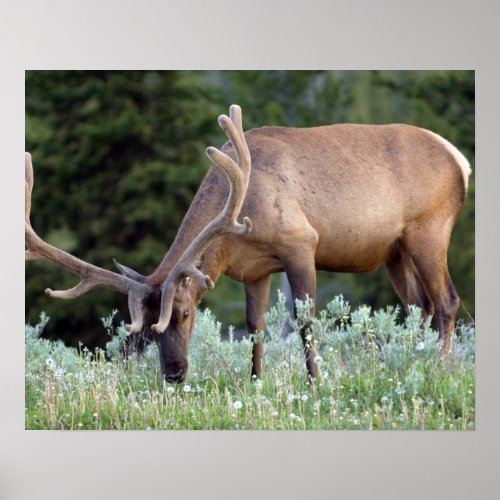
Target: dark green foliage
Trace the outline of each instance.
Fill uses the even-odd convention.
[[[35,171],[35,187],[33,193],[32,224],[37,232],[50,242],[98,266],[110,268],[113,257],[143,273],[152,272],[167,250],[209,164],[204,155],[207,137],[217,129],[217,110],[212,110],[209,99],[192,75],[179,72],[135,72],[28,71],[26,77],[26,150],[32,152]],[[74,301],[66,302],[45,298],[42,294],[47,285],[54,288],[69,286],[76,282],[76,278],[48,264],[29,263],[26,279],[26,304],[28,317],[35,318],[43,308],[53,319],[53,327],[48,333],[71,331],[83,332],[74,341],[83,340],[92,345],[92,338],[83,334],[99,328],[98,318],[117,305],[127,318],[126,298],[109,291],[95,291]]]
[[[339,122],[381,123],[404,122],[430,129],[454,143],[474,165],[474,72],[470,71],[353,71],[197,71],[27,71],[26,76],[26,150],[32,152],[35,171],[32,222],[35,230],[48,241],[97,265],[112,270],[112,257],[145,274],[152,272],[171,244],[183,217],[209,164],[204,154],[205,146],[219,146],[226,138],[218,128],[216,118],[235,102],[243,107],[245,129],[266,125],[310,126]],[[49,264],[29,262],[26,272],[26,312],[28,321],[34,321],[43,309],[52,319],[46,330],[49,335],[71,341],[103,346],[99,319],[115,307],[121,311],[120,319],[128,319],[126,298],[110,291],[96,290],[73,301],[52,300],[42,295],[45,287],[60,288],[72,286],[78,279]],[[471,177],[467,201],[453,236],[449,254],[450,271],[463,303],[460,315],[474,314],[474,181]],[[374,274],[357,275],[318,273],[318,306],[322,307],[340,292],[355,305],[363,303],[379,307],[398,301],[382,268]],[[221,321],[243,327],[245,311],[242,286],[224,277],[204,300]],[[277,276],[273,280],[274,288],[280,283]],[[64,332],[73,332],[73,337],[64,337]]]

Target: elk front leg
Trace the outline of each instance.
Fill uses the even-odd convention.
[[[296,309],[295,302],[297,299],[304,300],[307,296],[313,300],[313,305],[310,311],[311,318],[315,313],[316,287],[316,272],[313,252],[309,254],[309,249],[306,250],[302,249],[294,257],[290,257],[284,260],[285,271],[291,287],[294,301],[294,314],[296,318]],[[319,368],[315,360],[317,354],[315,350],[314,343],[309,325],[306,325],[301,329],[300,334],[303,342],[306,365],[310,379],[317,378],[320,374]]]
[[[270,285],[270,276],[268,275],[253,282],[244,284],[246,299],[246,314],[247,330],[250,335],[264,330],[264,315],[268,305]],[[254,340],[252,355],[252,375],[259,377],[261,372],[263,361],[263,339]]]

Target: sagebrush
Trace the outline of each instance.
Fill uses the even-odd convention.
[[[419,308],[412,308],[402,322],[399,308],[395,307],[374,311],[365,306],[353,310],[341,296],[335,298],[312,321],[308,316],[311,304],[307,301],[297,303],[297,319],[290,318],[285,306],[285,299],[281,294],[277,303],[266,315],[265,348],[265,363],[261,380],[250,377],[252,340],[249,336],[236,341],[231,327],[223,340],[221,325],[209,310],[198,311],[189,357],[190,374],[185,384],[171,386],[162,381],[157,349],[153,343],[141,354],[126,351],[127,335],[123,324],[113,325],[113,313],[102,321],[111,337],[105,351],[68,348],[61,342],[52,342],[40,337],[48,318],[42,314],[38,325],[25,327],[26,429],[389,429],[475,429],[475,331],[473,323],[457,325],[451,353],[442,359],[436,332],[424,321]],[[308,382],[298,329],[310,320],[322,376],[312,383]],[[294,331],[288,337],[282,337],[283,328],[288,322]]]

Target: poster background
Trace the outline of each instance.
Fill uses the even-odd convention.
[[[89,0],[75,4],[56,0],[3,2],[0,20],[0,53],[2,57],[0,132],[2,138],[0,180],[3,236],[2,255],[4,284],[0,289],[3,338],[0,368],[0,499],[154,498],[160,496],[183,498],[415,498],[496,498],[500,484],[500,450],[498,381],[500,373],[496,283],[499,267],[495,260],[499,253],[497,190],[499,183],[497,150],[499,105],[498,32],[500,5],[488,0],[467,1],[425,0],[413,4],[390,0],[337,2],[316,0],[301,2],[278,0],[239,2],[226,0],[169,2],[150,1],[117,3]],[[24,69],[476,69],[476,169],[477,193],[476,206],[477,428],[474,432],[162,432],[24,432],[23,330],[24,264],[22,253],[24,117]]]

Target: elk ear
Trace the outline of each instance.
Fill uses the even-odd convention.
[[[114,258],[113,261],[119,272],[123,275],[139,283],[145,283],[145,276],[144,276],[132,269],[118,263]]]
[[[184,277],[177,287],[176,291],[175,292],[175,297],[180,300],[184,297],[186,292],[188,292],[190,283],[191,283],[191,278],[189,277]]]
[[[201,268],[204,262],[204,254],[202,254],[196,261],[194,265],[196,269],[201,270]]]
[[[189,277],[185,277],[181,282],[180,287],[186,290],[189,288],[191,282],[191,278]]]

